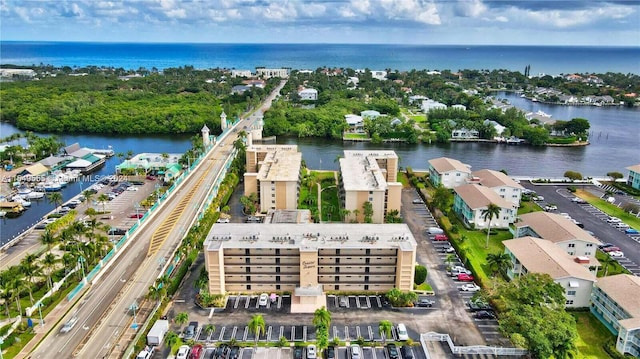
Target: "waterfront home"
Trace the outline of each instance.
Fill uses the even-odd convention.
[[[524,237],[503,241],[505,253],[510,256],[512,266],[507,271],[507,276],[512,279],[527,273],[547,274],[564,289],[565,300],[565,308],[589,308],[592,289],[596,279],[595,275],[556,245],[548,241],[532,237]]]
[[[455,104],[451,106],[451,108],[459,110],[466,111],[466,106],[459,104]]]
[[[237,70],[233,69],[235,70],[231,70],[231,77],[243,77],[248,78],[252,76],[252,74],[251,70]]]
[[[62,168],[65,164],[69,163],[69,159],[67,158],[56,156],[51,155],[51,156],[45,158],[37,162],[43,165],[51,171],[53,171]]]
[[[167,165],[164,170],[160,171],[158,171],[158,174],[162,174],[164,175],[163,180],[166,184],[174,180],[182,174],[182,169],[183,171],[182,165],[178,163],[172,163],[174,164]]]
[[[408,97],[409,103],[412,104],[417,102],[420,103],[424,100],[425,100],[429,99],[425,96],[421,95],[413,95]]]
[[[299,91],[298,90],[298,95],[300,98],[300,100],[316,101],[318,98],[318,92],[316,89],[310,88],[305,88]]]
[[[299,187],[301,175],[302,154],[297,151],[297,146],[285,145],[252,145],[246,148],[246,172],[244,176],[244,195],[248,196],[254,193],[258,196],[260,211],[265,212],[272,209],[297,209],[299,194]]]
[[[44,176],[49,172],[49,169],[41,163],[36,163],[32,165],[25,168],[25,169],[18,173],[18,176],[25,177],[28,179],[29,177],[33,177]]]
[[[546,240],[555,244],[572,256],[588,257],[590,261],[589,265],[595,267],[599,266],[599,262],[595,258],[597,247],[601,242],[578,226],[571,220],[557,214],[546,212],[532,212],[520,216],[520,220],[514,224],[513,237],[532,236]]]
[[[398,163],[398,155],[393,151],[378,150],[380,151],[344,151],[344,158],[339,159],[340,171],[340,196],[344,208],[351,212],[345,220],[351,221],[364,222],[364,215],[363,204],[369,201],[372,205],[373,213],[371,219],[373,223],[384,223],[385,215],[394,210],[401,211],[401,198],[402,184],[397,181]]]
[[[483,125],[491,125],[495,130],[498,137],[502,135],[502,134],[506,128],[506,127],[501,125],[497,122],[492,120],[485,119],[483,122]]]
[[[445,157],[428,160],[429,166],[429,179],[435,187],[441,185],[446,188],[452,189],[458,186],[466,184],[467,179],[469,179],[471,175],[471,171],[470,166],[463,163],[457,160]]]
[[[626,168],[629,172],[627,180],[627,185],[628,185],[637,190],[640,190],[640,164],[637,164]]]
[[[451,139],[456,140],[471,140],[478,139],[479,137],[479,131],[474,129],[461,128],[459,129],[452,130]]]
[[[362,118],[374,120],[383,115],[379,112],[374,110],[366,110],[364,111],[363,111],[359,114],[363,117]]]
[[[208,274],[208,292],[212,294],[223,294],[231,292],[254,293],[291,292],[291,313],[312,313],[326,304],[327,298],[325,291],[360,292],[385,292],[394,288],[404,291],[412,290],[413,285],[417,243],[407,224],[386,224],[382,226],[374,224],[314,223],[293,224],[289,223],[263,224],[230,223],[222,226],[214,225],[206,237],[203,248],[206,268]]]
[[[640,356],[640,277],[628,274],[620,274],[616,275],[599,278],[592,291],[591,306],[591,313],[603,323],[607,329],[617,336],[616,343],[616,350],[623,354],[627,353],[635,357]]]
[[[492,228],[508,228],[510,224],[515,221],[517,210],[512,203],[502,198],[495,192],[492,189],[475,184],[466,184],[454,188],[454,201],[453,210],[463,221],[466,226],[478,229],[491,227]],[[496,204],[500,209],[498,216],[490,220],[485,220],[483,213],[490,204]]]
[[[283,78],[288,78],[290,71],[290,69],[286,68],[272,69],[261,67],[257,67],[256,70],[256,75],[258,76],[266,79],[274,77]]]
[[[359,133],[364,133],[364,122],[362,117],[358,115],[352,114],[349,114],[345,115],[345,120],[347,124],[349,127],[346,132]]]
[[[168,153],[164,154],[158,153],[140,153],[130,159],[125,160],[120,164],[116,165],[116,174],[132,174],[136,172],[143,172],[146,174],[163,174],[166,168],[179,163],[182,154],[178,153]]]
[[[502,198],[512,203],[516,209],[519,207],[522,194],[524,187],[518,183],[516,183],[513,179],[501,172],[487,169],[472,172],[472,176],[468,183],[475,183],[492,189]]]
[[[232,87],[231,92],[233,94],[241,94],[251,89],[251,86],[243,85],[236,85]]]
[[[71,158],[71,163],[66,164],[65,168],[73,170],[78,170],[85,174],[94,170],[103,165],[106,161],[104,155],[94,154],[89,148],[81,148],[77,142],[64,148],[64,153]]]

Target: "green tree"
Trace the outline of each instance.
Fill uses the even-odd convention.
[[[188,322],[189,318],[189,316],[187,312],[181,312],[177,314],[174,320],[176,324],[181,325],[182,325]]]
[[[47,198],[48,202],[55,205],[56,209],[62,204],[63,200],[62,194],[59,192],[53,192],[49,194],[48,193]]]
[[[506,253],[489,253],[486,257],[487,263],[492,270],[494,276],[497,272],[503,272],[512,267],[512,261],[510,256]]]
[[[389,320],[381,320],[379,323],[379,333],[383,338],[383,342],[386,346],[386,339],[391,337],[392,333],[391,332],[393,325]]]
[[[365,201],[362,206],[364,218],[364,222],[367,223],[372,223],[372,217],[374,212],[372,203],[369,201]]]
[[[98,196],[97,201],[101,203],[102,205],[103,213],[106,213],[105,204],[105,203],[109,201],[109,196],[104,193],[103,193]]]
[[[434,208],[437,208],[446,213],[451,205],[453,196],[450,190],[442,186],[438,186],[435,191],[431,202]]]
[[[622,173],[613,171],[615,172],[609,172],[605,175],[609,177],[610,177],[612,182],[614,182],[620,179],[624,178],[624,176]]]
[[[327,310],[325,306],[322,306],[322,307],[315,310],[312,322],[314,326],[324,325],[325,327],[329,327],[331,322],[331,313]]]
[[[42,274],[42,270],[35,262],[37,255],[33,254],[27,254],[20,262],[20,266],[19,266],[21,274],[25,277],[26,281],[25,286],[29,292],[29,296],[32,306],[34,302],[32,290],[33,290],[33,278],[41,274]]]
[[[46,269],[47,283],[50,290],[53,286],[52,277],[53,271],[57,262],[57,259],[53,253],[49,252],[43,257],[42,263]]]
[[[600,262],[602,265],[602,277],[606,277],[608,274],[609,267],[615,263],[616,261],[615,259],[608,255],[602,260],[600,260]]]
[[[57,239],[49,229],[45,229],[45,231],[40,235],[39,240],[41,243],[47,246],[47,249],[50,253],[52,245],[56,243]]]
[[[415,265],[414,283],[417,285],[423,284],[426,279],[427,275],[427,268],[421,265]]]
[[[92,191],[86,190],[82,192],[85,202],[85,208],[88,208],[92,201],[94,197],[94,193]]]
[[[253,333],[255,337],[255,346],[257,349],[257,344],[260,336],[265,332],[266,325],[263,316],[259,314],[254,314],[248,324],[249,331]]]
[[[214,332],[216,328],[214,324],[210,323],[208,324],[206,324],[203,329],[208,336],[209,336]]]
[[[572,182],[576,180],[582,180],[583,178],[582,174],[578,172],[572,171],[567,171],[564,173],[564,177],[565,177],[572,181]]]
[[[489,248],[489,239],[491,227],[491,222],[494,218],[498,218],[500,214],[501,208],[497,205],[493,203],[489,203],[486,209],[481,210],[481,215],[484,221],[488,222],[487,229],[487,235],[486,239],[485,248]]]

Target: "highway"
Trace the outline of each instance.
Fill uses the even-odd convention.
[[[107,358],[113,349],[123,350],[123,348],[115,348],[122,333],[130,327],[133,312],[129,308],[135,303],[141,303],[149,288],[160,274],[163,263],[167,261],[178,246],[197,213],[199,205],[205,200],[209,190],[222,170],[224,161],[230,154],[233,149],[233,142],[239,137],[237,129],[250,128],[253,123],[261,119],[264,111],[270,107],[272,101],[287,81],[282,81],[254,114],[236,124],[234,130],[228,132],[225,138],[215,145],[177,190],[152,217],[147,218],[145,225],[136,231],[127,247],[123,248],[118,259],[89,290],[76,307],[71,309],[61,321],[60,326],[73,317],[78,317],[78,322],[70,332],[62,334],[57,327],[43,340],[29,358]]]

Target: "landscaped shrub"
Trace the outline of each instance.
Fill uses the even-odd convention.
[[[414,283],[417,285],[423,284],[426,279],[427,275],[427,268],[421,265],[416,265],[415,268]]]

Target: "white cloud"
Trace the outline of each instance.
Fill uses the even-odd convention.
[[[369,1],[370,0],[351,0],[351,1],[350,5],[352,10],[356,10],[353,12],[358,12],[358,13],[367,15],[371,14],[371,10],[370,9],[371,5]]]
[[[487,6],[480,0],[461,0],[456,3],[455,8],[457,16],[470,17],[478,17],[482,15],[487,10]]]

